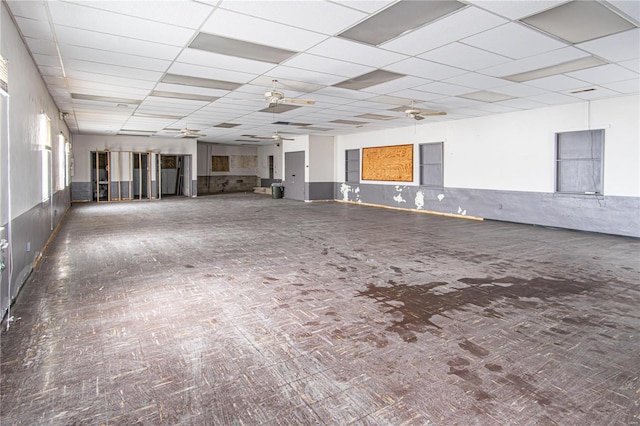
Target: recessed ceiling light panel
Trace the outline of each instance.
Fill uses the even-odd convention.
[[[288,59],[297,53],[297,52],[258,44],[224,37],[200,32],[189,46],[190,48],[212,52],[230,56],[238,57],[276,64],[280,63]]]
[[[495,102],[507,100],[515,98],[512,96],[494,92],[486,91],[478,91],[470,93],[458,95],[458,97],[486,102]]]
[[[414,1],[402,0],[365,20],[338,35],[340,37],[376,46],[395,38],[406,32],[424,25],[464,7],[465,4],[455,1],[440,1],[436,0],[424,1]]]
[[[521,22],[572,43],[578,43],[599,38],[624,31],[636,27],[632,23],[615,13],[598,1],[573,1],[520,20]]]
[[[592,56],[582,58],[551,66],[525,72],[501,77],[501,78],[518,83],[546,77],[584,69],[606,64],[606,62]]]
[[[359,90],[394,80],[402,77],[406,77],[406,75],[383,70],[376,70],[369,73],[332,85],[336,87],[354,90]]]

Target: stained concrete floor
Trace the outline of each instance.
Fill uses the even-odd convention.
[[[11,310],[16,319],[1,335],[1,425],[314,425],[627,425],[640,423],[640,285],[639,281],[640,241],[634,239],[489,221],[481,222],[337,203],[304,203],[250,193],[148,202],[74,205]]]

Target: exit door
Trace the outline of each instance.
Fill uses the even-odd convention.
[[[285,153],[285,171],[284,194],[285,198],[304,201],[305,199],[305,151],[299,151],[297,152],[289,152]]]

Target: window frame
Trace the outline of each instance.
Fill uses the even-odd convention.
[[[360,148],[356,149],[349,149],[345,150],[345,175],[344,177],[345,183],[360,183],[360,177],[361,159]],[[353,154],[357,153],[357,159],[350,158],[349,153]],[[356,180],[350,179],[350,175],[356,177]],[[353,166],[357,164],[357,169]]]
[[[596,195],[601,196],[604,192],[604,165],[605,143],[605,129],[591,129],[589,130],[581,130],[560,132],[556,132],[554,136],[554,193],[562,195],[584,195],[589,196]],[[563,184],[562,179],[566,172],[566,167],[564,174],[562,170],[563,162],[565,166],[573,165],[584,164],[589,162],[593,165],[597,164],[599,168],[599,179],[596,181],[592,179],[593,186],[584,190],[575,190],[567,189],[568,183]],[[600,146],[595,153],[592,145],[585,147],[585,151],[589,150],[588,156],[584,157],[571,157],[561,158],[561,153],[562,135],[582,133],[590,134],[583,139],[587,142],[588,137],[593,145],[594,136],[599,135],[597,141]],[[591,170],[595,170],[592,165]]]
[[[422,143],[418,145],[419,155],[419,185],[422,186],[432,188],[444,188],[444,141],[434,142]],[[440,167],[440,173],[439,182],[435,183],[425,182],[424,170],[425,166],[433,166],[438,164]],[[423,152],[423,148],[427,146],[436,146],[436,145],[440,147],[440,152],[439,161],[427,161],[425,152]]]

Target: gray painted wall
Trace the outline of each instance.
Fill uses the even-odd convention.
[[[640,198],[634,197],[582,195],[455,188],[435,189],[417,186],[370,184],[356,184],[334,183],[334,196],[337,200],[363,203],[398,208],[428,211],[497,220],[627,236],[640,237]]]
[[[307,200],[311,201],[320,200],[335,200],[334,191],[334,182],[306,182],[306,188]]]
[[[0,298],[3,318],[10,304],[14,299],[31,272],[35,261],[40,255],[52,233],[52,222],[50,212],[53,211],[53,229],[58,226],[70,203],[70,192],[68,188],[54,193],[52,206],[49,202],[39,204],[14,219],[10,225],[6,223],[2,225],[7,229],[11,228],[12,272],[10,291],[9,290],[9,267],[2,272],[2,284],[0,290]],[[7,238],[6,230],[1,238]]]

